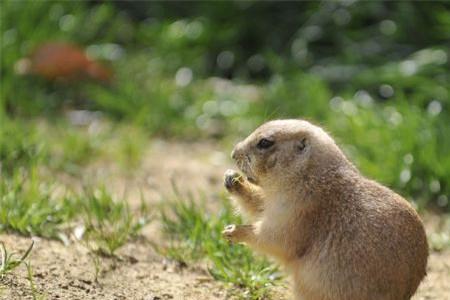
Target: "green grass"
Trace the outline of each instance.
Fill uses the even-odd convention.
[[[0,241],[0,278],[2,278],[25,262],[26,259],[29,255],[33,247],[34,243],[35,242],[32,242],[27,250],[18,258],[14,258],[18,255],[15,252],[9,253],[4,243]]]
[[[13,119],[3,116],[0,112],[0,120],[2,124],[0,127],[0,170],[3,176],[10,175],[20,168],[28,168],[45,160],[47,155],[45,145],[39,140],[35,129],[22,120]]]
[[[22,264],[26,266],[27,270],[27,279],[30,285],[31,294],[34,300],[42,300],[47,298],[44,295],[38,292],[34,281],[32,268],[31,263],[26,261],[27,258],[31,252],[34,244],[34,242],[32,242],[26,251],[18,258],[14,257],[18,255],[15,252],[9,254],[3,242],[0,242],[0,255],[1,253],[0,262],[0,279],[2,279],[8,274],[12,272]]]
[[[139,211],[131,211],[127,202],[114,200],[112,196],[103,188],[89,191],[78,200],[79,214],[83,220],[85,231],[85,239],[94,244],[93,248],[101,254],[111,256],[115,254],[116,250],[122,246],[132,238],[137,236],[141,229],[149,222],[148,209],[143,200]]]
[[[4,180],[0,184],[0,226],[0,231],[15,232],[27,236],[34,235],[48,238],[65,240],[70,232],[81,220],[81,227],[85,230],[84,239],[95,244],[95,250],[107,255],[114,255],[116,250],[126,243],[129,239],[136,236],[139,232],[149,221],[149,211],[143,203],[139,211],[131,211],[126,200],[116,200],[104,189],[87,190],[79,194],[55,195],[51,186],[47,185],[43,181],[39,180],[35,170],[32,170],[30,174],[22,173],[17,173],[13,178]]]
[[[66,196],[56,199],[52,196],[52,186],[40,180],[36,169],[31,169],[30,172],[16,172],[12,178],[6,178],[0,182],[0,207],[2,208],[0,212],[0,231],[10,231],[19,233],[23,235],[36,235],[49,238],[58,238],[58,234],[62,231],[62,227],[74,217],[76,209],[71,198]]]
[[[250,249],[242,245],[233,245],[222,238],[221,232],[226,225],[241,222],[240,218],[234,213],[232,208],[227,204],[226,200],[222,198],[220,211],[216,213],[207,210],[203,202],[194,200],[192,196],[183,197],[178,194],[175,200],[171,200],[163,210],[162,217],[163,229],[169,241],[169,246],[162,251],[165,255],[175,260],[188,264],[199,261],[206,261],[210,273],[214,278],[231,286],[230,293],[243,299],[265,299],[269,296],[271,287],[278,283],[280,276],[276,267],[260,256],[255,256]]]
[[[7,117],[0,114],[1,123],[0,130],[0,172],[9,178],[18,168],[28,169],[32,167],[43,167],[52,171],[63,172],[79,178],[82,169],[91,163],[102,162],[116,165],[123,170],[128,170],[139,165],[144,152],[148,144],[148,136],[142,128],[128,123],[113,123],[104,118],[100,117],[85,125],[72,124],[69,118],[46,119],[44,120],[36,118],[28,119]]]
[[[39,292],[34,281],[33,272],[32,266],[30,262],[25,262],[24,264],[26,265],[27,271],[27,278],[30,285],[31,294],[33,299],[34,300],[44,300],[48,298],[43,294]]]
[[[17,254],[13,252],[9,253],[4,243],[0,241],[0,280],[4,278],[7,274],[11,273],[21,265],[25,265],[27,270],[27,279],[30,285],[31,295],[34,300],[42,300],[46,299],[46,296],[38,292],[33,276],[33,272],[31,262],[25,260],[30,254],[34,245],[33,240],[28,248],[20,257],[16,258]]]

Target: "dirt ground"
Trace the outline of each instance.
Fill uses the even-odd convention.
[[[35,238],[35,245],[30,257],[37,291],[49,299],[140,299],[151,300],[174,299],[226,299],[231,298],[224,285],[212,279],[204,265],[181,266],[160,256],[153,246],[162,243],[158,222],[154,221],[143,230],[143,238],[129,243],[117,252],[121,259],[103,258],[96,263],[86,247],[79,243],[65,245],[61,242]],[[146,201],[151,205],[165,200],[163,196],[171,194],[171,182],[175,181],[181,191],[204,192],[212,209],[218,202],[214,195],[223,190],[221,181],[223,172],[231,166],[227,152],[221,151],[219,145],[205,143],[199,144],[175,143],[164,141],[154,141],[138,170],[130,170],[127,177],[119,169],[108,164],[92,166],[86,171],[86,178],[101,178],[112,191],[125,195],[132,205],[138,205],[142,190]],[[413,300],[436,299],[443,300],[450,299],[450,249],[440,252],[432,252],[428,263],[428,275]],[[0,299],[33,299],[25,267],[21,266],[13,273],[0,282]],[[0,241],[4,242],[7,248],[16,252],[24,252],[30,244],[30,238],[1,234]],[[431,233],[435,230],[436,216],[426,216],[427,231]],[[281,287],[276,290],[276,299],[289,299],[287,288]],[[96,281],[96,269],[101,270]]]

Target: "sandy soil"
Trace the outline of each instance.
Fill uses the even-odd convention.
[[[66,247],[61,242],[35,238],[35,245],[30,258],[34,273],[34,280],[38,292],[50,299],[140,299],[151,300],[174,299],[230,299],[226,286],[213,280],[203,265],[181,266],[167,260],[156,252],[153,245],[162,243],[157,222],[153,222],[143,230],[144,238],[127,244],[117,252],[122,259],[103,258],[97,265],[86,247],[79,243],[73,243]],[[171,182],[175,181],[181,191],[204,192],[213,210],[219,201],[213,195],[223,190],[221,180],[224,170],[231,166],[226,153],[220,151],[218,145],[204,143],[200,144],[176,143],[156,141],[146,155],[139,169],[127,172],[132,175],[124,177],[118,169],[109,165],[99,165],[90,167],[86,172],[86,178],[101,178],[114,192],[126,195],[132,205],[138,205],[141,190],[150,206],[164,200],[163,195],[171,195]],[[427,276],[413,299],[450,299],[450,249],[440,252],[433,252],[430,257]],[[25,267],[21,266],[16,271],[0,281],[0,299],[33,299]],[[30,244],[30,238],[1,234],[0,241],[4,242],[7,248],[17,252],[24,252]],[[436,216],[426,217],[428,233],[435,230]],[[286,299],[288,292],[282,287],[277,290],[276,299]],[[96,268],[100,270],[96,281]]]

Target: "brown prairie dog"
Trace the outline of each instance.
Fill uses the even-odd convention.
[[[224,237],[233,242],[242,242],[256,250],[274,257],[281,263],[292,278],[295,300],[405,300],[411,298],[426,273],[428,246],[423,225],[418,215],[406,200],[389,189],[361,175],[355,167],[345,156],[329,135],[319,127],[302,120],[275,120],[262,125],[243,141],[237,144],[232,153],[233,158],[245,177],[234,171],[228,170],[225,175],[225,186],[238,202],[243,210],[255,221],[251,225],[228,225],[223,232]]]

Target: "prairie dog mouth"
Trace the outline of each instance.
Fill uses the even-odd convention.
[[[254,184],[257,184],[258,180],[257,182],[256,176],[254,176],[248,161],[247,162],[243,161],[239,162],[237,162],[237,165],[241,172],[244,174],[248,181]]]

